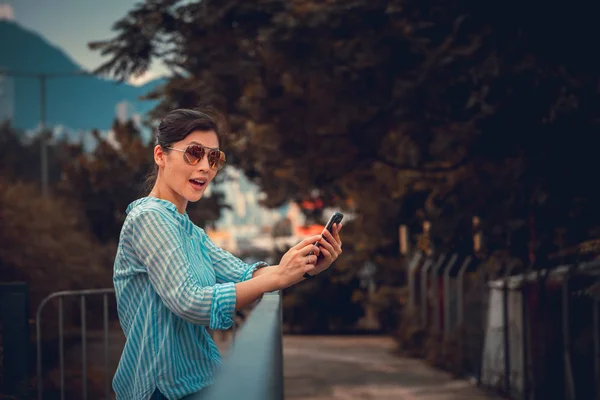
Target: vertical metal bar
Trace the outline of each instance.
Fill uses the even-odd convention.
[[[418,266],[422,256],[422,252],[418,251],[414,253],[414,255],[409,264],[407,273],[408,275],[409,299],[409,309],[414,310],[416,303],[416,287],[415,282],[416,284],[415,270]]]
[[[43,385],[42,366],[41,326],[40,321],[41,311],[44,304],[42,303],[38,308],[36,315],[36,340],[37,362],[37,378],[38,396],[38,400],[42,400]]]
[[[412,267],[413,262],[417,257],[417,253],[415,253],[412,258],[408,265],[407,272],[408,295],[408,304],[409,310],[413,311],[416,303],[415,298],[415,291],[414,284],[415,278],[414,271]]]
[[[452,326],[453,321],[451,321],[451,302],[452,294],[450,284],[450,275],[453,268],[458,258],[458,254],[454,253],[451,258],[444,270],[443,279],[443,302],[444,306],[443,311],[443,324],[444,338],[447,342],[450,338],[450,335],[453,325]]]
[[[491,276],[481,264],[480,259],[478,261],[479,286],[481,302],[480,309],[477,311],[482,333],[486,331],[487,315],[489,303],[489,299],[491,290],[489,284],[491,280]],[[478,356],[475,363],[477,370],[476,369],[477,379],[477,385],[481,385],[482,383],[483,357]],[[484,341],[482,335],[476,337],[476,345],[480,352],[480,354],[483,354]]]
[[[508,308],[508,280],[506,277],[503,281],[503,329],[504,351],[504,387],[506,394],[510,395],[511,386],[510,383],[510,347]]]
[[[600,331],[599,300],[593,297],[593,330],[594,352],[594,371],[595,393],[596,400],[600,400]]]
[[[421,310],[421,325],[423,328],[427,328],[428,316],[428,292],[427,283],[429,274],[428,272],[429,268],[433,262],[431,258],[427,258],[421,269],[421,302],[420,306]]]
[[[64,337],[63,326],[64,322],[63,317],[63,296],[58,297],[58,306],[59,330],[58,334],[59,338],[59,354],[60,376],[60,396],[61,400],[64,400],[65,396],[64,379]]]
[[[105,362],[105,369],[104,373],[105,377],[105,399],[108,400],[110,399],[109,368],[109,325],[108,302],[108,295],[104,293],[103,297],[104,331],[104,340]]]
[[[87,399],[87,366],[86,335],[86,307],[85,295],[81,295],[81,329],[82,351],[82,398],[85,400]]]
[[[565,377],[565,400],[575,400],[572,371],[571,367],[570,350],[571,345],[570,338],[570,332],[569,323],[570,319],[569,310],[570,305],[569,304],[569,288],[570,270],[563,276],[562,289],[562,319],[563,341],[563,354]]]
[[[521,286],[521,314],[523,353],[523,400],[529,400],[530,396],[530,375],[532,371],[529,364],[530,356],[530,347],[529,328],[528,307],[527,296],[528,292],[527,287],[527,280],[524,279]]]
[[[41,170],[42,192],[43,196],[47,198],[48,192],[48,165],[47,167],[48,159],[47,151],[46,128],[46,75],[39,75],[40,83],[40,127],[41,133],[40,137],[41,163]]]
[[[446,265],[443,276],[443,335],[445,342],[449,341],[452,327],[452,320],[450,307],[452,295],[450,288],[450,273],[456,259],[457,255],[454,253],[448,265]]]
[[[440,325],[439,298],[439,270],[445,259],[446,255],[444,252],[439,257],[437,262],[432,269],[431,274],[432,300],[432,319],[434,332],[439,332]]]
[[[458,275],[457,282],[457,329],[462,329],[462,325],[464,321],[464,276],[472,258],[471,256],[467,256],[460,268]]]

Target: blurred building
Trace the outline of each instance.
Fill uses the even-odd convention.
[[[224,202],[232,207],[222,211],[222,217],[216,222],[214,230],[207,230],[207,233],[216,244],[235,254],[251,252],[255,250],[260,251],[269,251],[281,237],[275,240],[272,235],[274,226],[283,219],[288,218],[291,224],[291,231],[296,232],[304,223],[302,212],[296,204],[290,203],[276,209],[268,209],[260,205],[261,194],[259,188],[247,179],[241,171],[229,166],[220,173],[226,174],[226,181],[219,185],[219,190],[223,192],[225,197]],[[292,240],[297,235],[286,238]],[[210,188],[205,195],[210,195]]]
[[[305,217],[306,209],[310,210],[310,204],[290,202],[276,209],[268,209],[260,205],[260,200],[263,195],[257,185],[250,182],[242,172],[232,167],[228,166],[221,172],[226,174],[227,180],[219,185],[219,189],[224,193],[225,203],[231,205],[231,210],[227,209],[223,210],[221,219],[216,222],[215,229],[206,229],[207,233],[213,242],[219,246],[237,255],[244,255],[250,257],[257,254],[271,252],[288,248],[294,245],[304,238],[321,233],[324,226]],[[329,209],[324,209],[323,214],[326,219],[335,210]],[[345,222],[353,217],[345,212]],[[209,196],[211,187],[209,186],[206,195]]]

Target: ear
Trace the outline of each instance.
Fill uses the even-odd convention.
[[[165,160],[166,154],[163,149],[160,145],[156,145],[154,149],[154,160],[156,164],[160,167],[164,167],[165,165]]]

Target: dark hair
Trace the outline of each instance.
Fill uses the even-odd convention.
[[[169,112],[162,118],[156,131],[155,140],[155,145],[160,145],[166,153],[170,150],[168,148],[174,143],[182,140],[194,131],[214,131],[219,139],[224,135],[226,127],[225,119],[218,111],[211,107],[205,107],[200,110],[192,109],[176,109]],[[143,191],[145,196],[151,191],[156,181],[158,173],[158,166],[154,163],[145,181]]]

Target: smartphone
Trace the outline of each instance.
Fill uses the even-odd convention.
[[[332,215],[327,223],[325,227],[329,232],[333,232],[332,231],[333,224],[339,224],[342,220],[344,216],[342,213],[335,211]],[[319,246],[321,246],[319,242],[315,242],[314,245]]]

